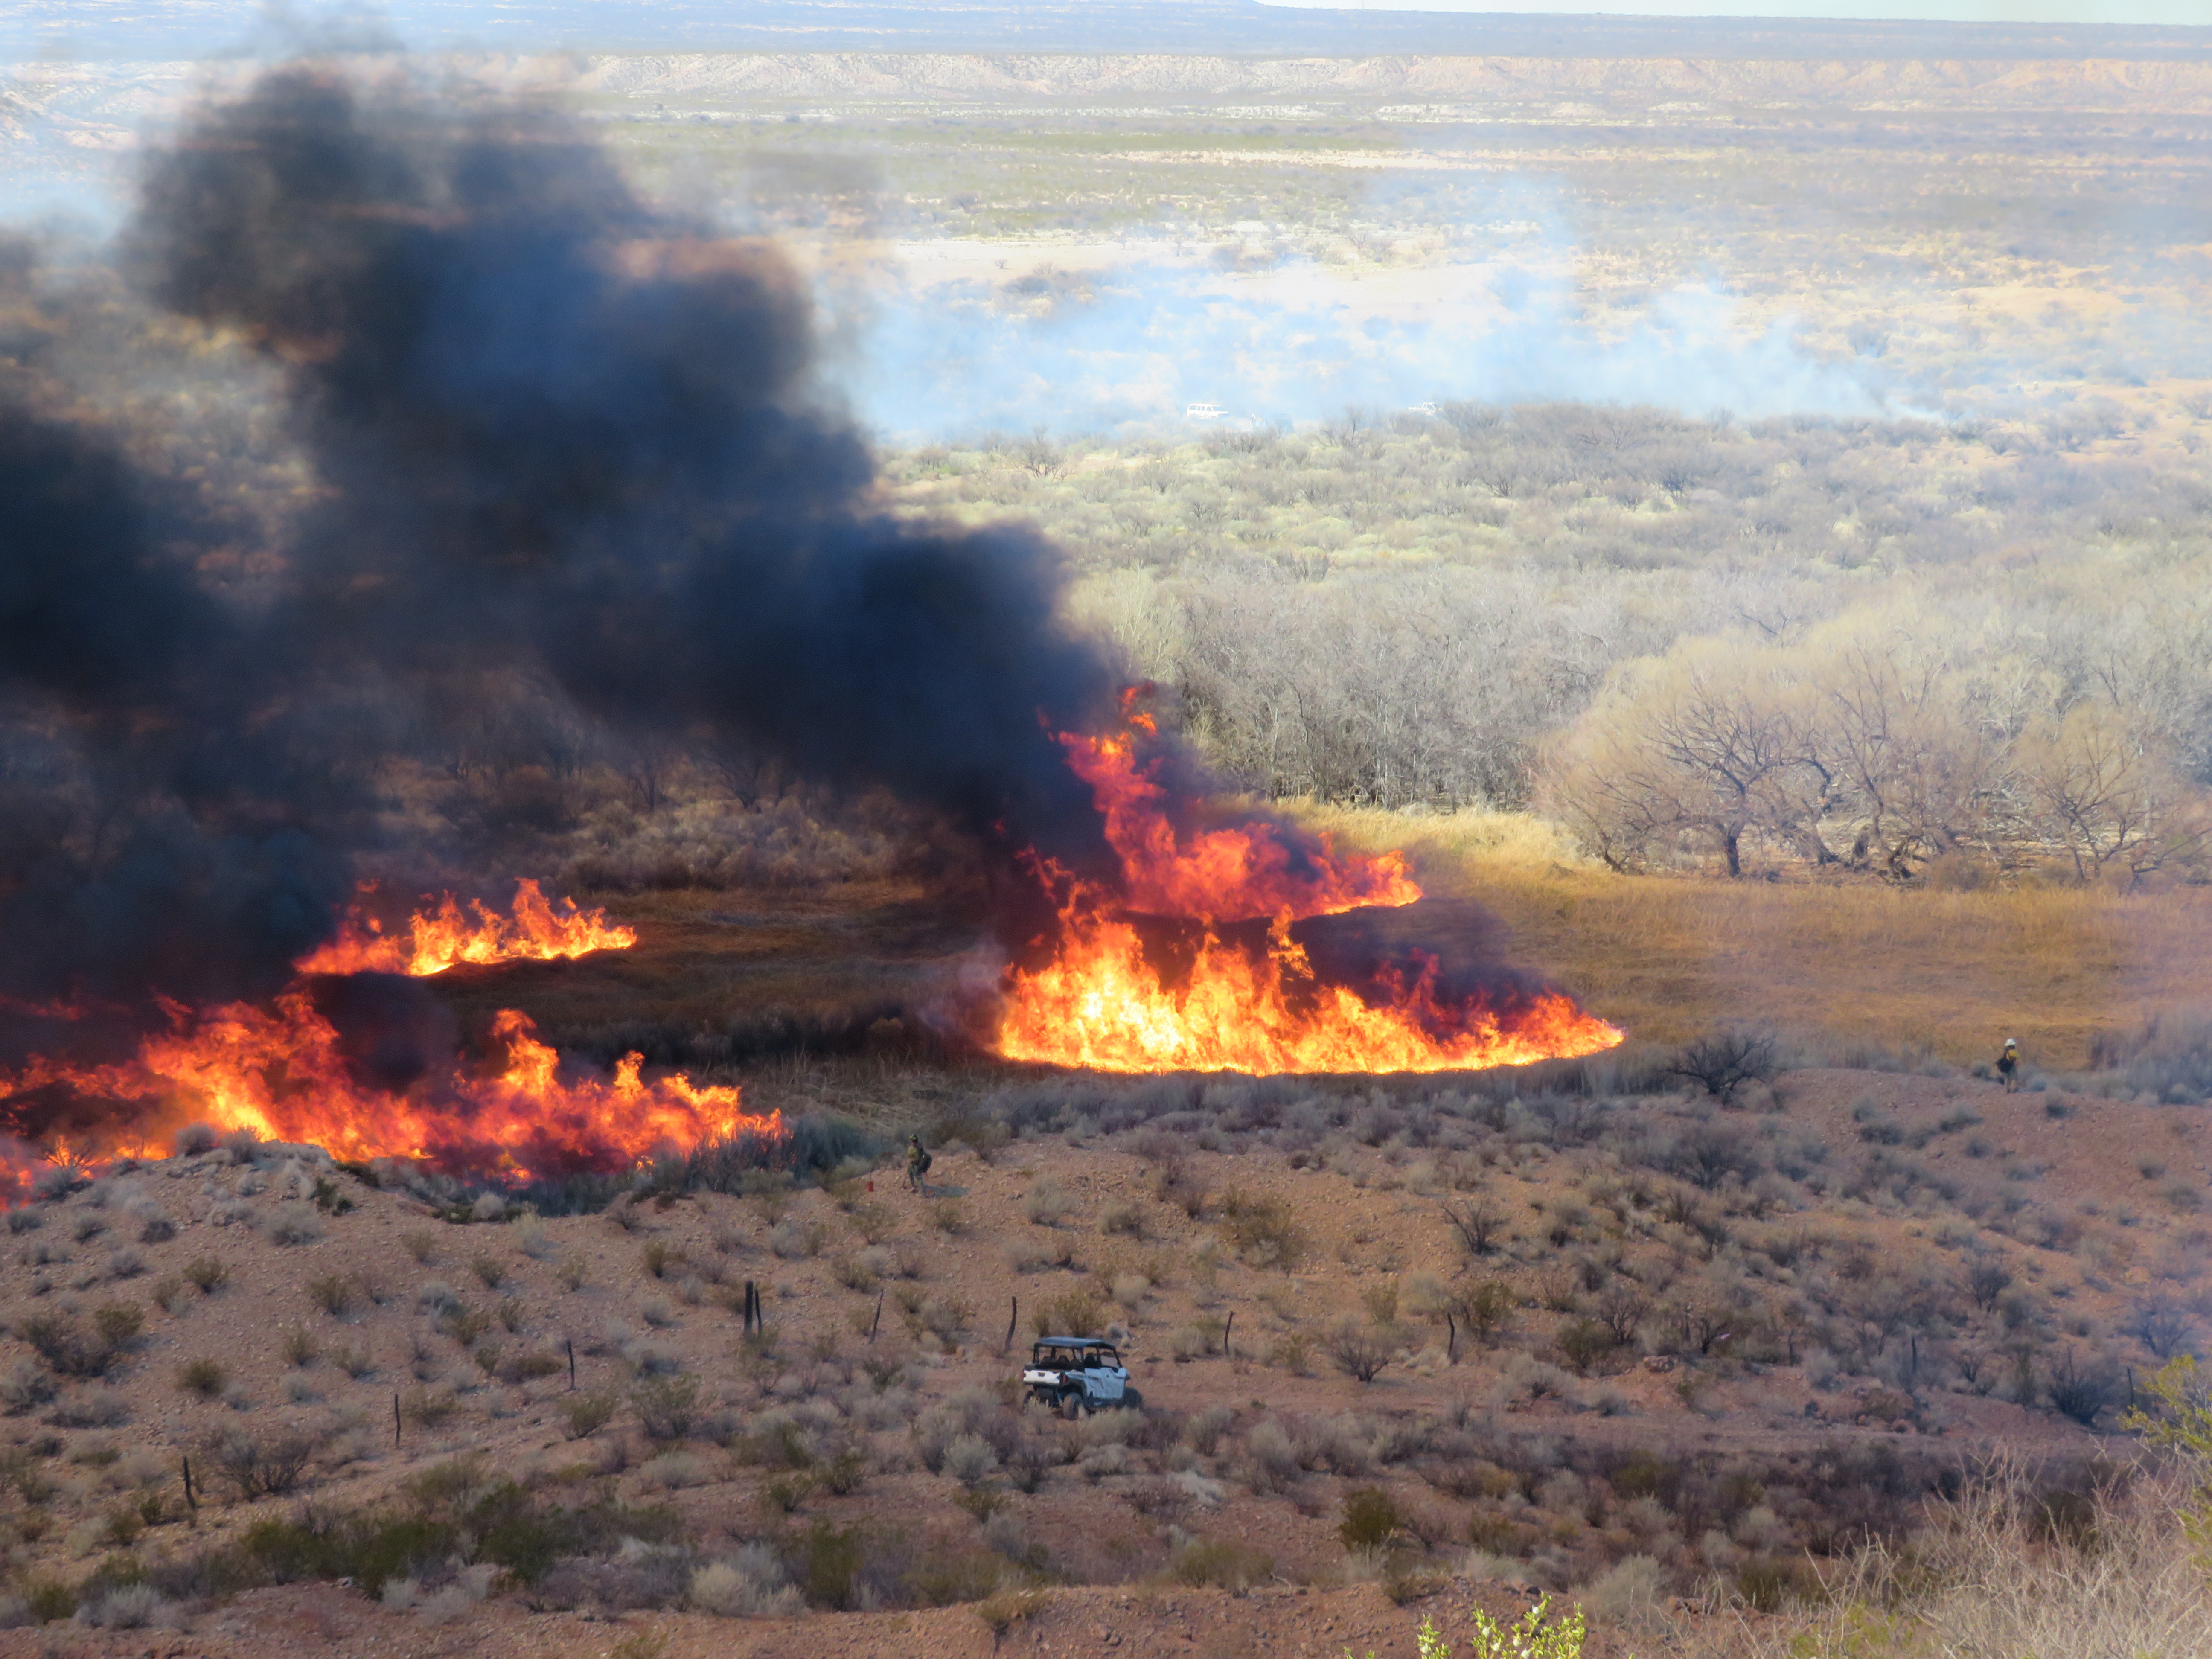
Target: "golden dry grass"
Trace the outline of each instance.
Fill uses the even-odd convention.
[[[2018,1036],[2035,1064],[2061,1069],[2084,1066],[2094,1031],[2136,1027],[2154,1012],[2212,1003],[2212,893],[2188,887],[2126,895],[2097,888],[2033,884],[1959,892],[1904,890],[1870,882],[1775,882],[1615,874],[1577,856],[1550,827],[1528,815],[1470,812],[1426,817],[1304,806],[1295,815],[1352,846],[1405,848],[1417,856],[1429,887],[1480,897],[1508,923],[1517,962],[1555,977],[1637,1038],[1670,1044],[1735,1020],[1850,1046],[1925,1051],[1953,1064],[1990,1059],[2006,1036]]]
[[[1735,1611],[1674,1632],[1676,1648],[1711,1659],[1962,1659],[1969,1656],[2035,1656],[2037,1659],[2198,1659],[2212,1648],[2212,1587],[2174,1512],[2182,1495],[2177,1481],[2154,1479],[2125,1493],[2105,1492],[2094,1498],[2085,1545],[2072,1542],[2035,1523],[2039,1509],[2033,1486],[2014,1471],[2010,1479],[1975,1485],[1954,1503],[1936,1506],[1909,1547],[1871,1546],[1830,1583],[1831,1596],[1815,1607],[1766,1619]]]

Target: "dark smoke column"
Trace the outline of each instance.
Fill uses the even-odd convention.
[[[581,704],[620,726],[753,740],[814,776],[876,782],[956,814],[971,827],[1083,859],[1097,846],[1096,814],[1045,727],[1091,728],[1109,713],[1113,676],[1055,617],[1062,570],[1049,545],[1015,530],[939,535],[898,525],[865,505],[873,465],[857,434],[815,401],[810,312],[800,283],[772,249],[714,240],[643,204],[576,127],[541,112],[448,102],[297,67],[266,76],[243,100],[210,109],[149,172],[131,255],[147,290],[183,315],[238,329],[283,368],[301,433],[331,498],[289,553],[296,581],[278,627],[322,668],[398,676],[465,661],[542,663]]]

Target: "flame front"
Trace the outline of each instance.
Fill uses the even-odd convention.
[[[342,921],[337,937],[295,964],[301,974],[339,975],[374,971],[428,977],[459,964],[573,958],[597,951],[629,949],[637,942],[634,929],[609,923],[603,909],[580,910],[573,900],[562,899],[557,907],[544,897],[536,880],[520,879],[511,915],[502,915],[477,901],[470,902],[476,918],[471,923],[450,892],[435,910],[417,911],[411,918],[405,938],[383,933],[381,924],[356,906]]]
[[[781,1116],[745,1115],[737,1086],[697,1086],[681,1075],[644,1080],[641,1054],[624,1055],[611,1078],[561,1079],[557,1051],[538,1040],[528,1016],[510,1008],[495,1015],[491,1036],[503,1061],[479,1074],[457,1066],[397,1093],[356,1083],[347,1067],[337,1031],[296,987],[264,1008],[240,1002],[199,1013],[165,1003],[173,1030],[145,1040],[131,1060],[87,1069],[33,1066],[0,1085],[8,1094],[59,1083],[77,1094],[133,1108],[141,1123],[204,1121],[223,1132],[247,1128],[261,1138],[317,1145],[343,1161],[389,1157],[425,1161],[449,1171],[512,1179],[628,1168],[659,1151],[687,1152],[708,1140],[748,1135],[781,1139]]]
[[[1313,848],[1295,846],[1273,825],[1262,822],[1197,832],[1185,844],[1164,810],[1167,793],[1137,757],[1137,742],[1153,730],[1148,716],[1133,715],[1130,732],[1103,738],[1061,735],[1071,768],[1089,784],[1103,821],[1104,836],[1123,867],[1127,908],[1136,912],[1217,921],[1286,916],[1293,920],[1370,907],[1401,907],[1419,901],[1422,893],[1396,851],[1373,857],[1340,857],[1325,834]]]
[[[1422,896],[1400,854],[1343,855],[1324,836],[1313,847],[1294,846],[1285,830],[1263,821],[1180,836],[1163,809],[1166,793],[1137,754],[1151,723],[1138,714],[1124,736],[1061,738],[1074,769],[1091,785],[1108,840],[1123,866],[1123,894],[1114,895],[1042,860],[1033,871],[1058,896],[1058,933],[1042,967],[1010,969],[994,1047],[1005,1058],[1123,1073],[1224,1069],[1250,1073],[1430,1072],[1522,1064],[1594,1054],[1619,1044],[1624,1034],[1556,991],[1452,997],[1441,992],[1437,960],[1419,956],[1412,974],[1384,965],[1364,988],[1322,983],[1306,951],[1290,934],[1291,921],[1367,907],[1410,905]],[[1172,986],[1149,958],[1132,915],[1185,918],[1197,932],[1191,969]],[[1217,923],[1271,917],[1265,946],[1253,949],[1222,939]]]
[[[738,1086],[699,1085],[680,1074],[646,1080],[640,1053],[623,1055],[611,1077],[562,1077],[558,1055],[520,1010],[500,1010],[489,1031],[496,1063],[473,1068],[454,1062],[397,1091],[358,1081],[348,1064],[338,1030],[316,1009],[310,989],[297,982],[266,1006],[239,1002],[198,1011],[163,1000],[170,1030],[144,1038],[130,1060],[88,1067],[39,1059],[17,1073],[0,1073],[0,1101],[51,1088],[113,1109],[101,1146],[74,1148],[58,1139],[45,1149],[48,1159],[157,1153],[160,1135],[191,1121],[323,1147],[342,1161],[388,1157],[427,1162],[447,1171],[513,1181],[593,1170],[622,1170],[663,1152],[685,1152],[719,1139],[784,1139],[781,1114],[747,1115]],[[550,905],[534,881],[521,882],[512,919],[477,905],[477,924],[465,924],[450,896],[438,910],[417,913],[405,940],[380,933],[357,912],[348,918],[338,939],[295,964],[302,975],[379,971],[429,976],[459,963],[563,957],[635,944],[632,930],[607,925],[604,912]],[[19,1192],[26,1177],[20,1166],[11,1170]]]

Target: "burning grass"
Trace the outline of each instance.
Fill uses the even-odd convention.
[[[396,1158],[507,1184],[629,1169],[657,1153],[781,1138],[781,1117],[746,1114],[737,1086],[696,1084],[680,1073],[646,1079],[641,1054],[622,1054],[610,1079],[567,1072],[525,1012],[503,1007],[492,1015],[486,1042],[491,1063],[472,1066],[416,1041],[426,1005],[397,1003],[361,1013],[349,975],[395,970],[419,979],[443,973],[458,963],[563,958],[635,944],[635,931],[607,924],[603,913],[547,903],[534,882],[521,882],[511,917],[477,905],[476,922],[466,923],[449,894],[438,909],[416,914],[405,945],[358,914],[349,919],[337,941],[301,959],[299,981],[265,1006],[238,1002],[197,1011],[165,1000],[170,1030],[144,1039],[129,1060],[93,1066],[43,1058],[0,1079],[0,1097],[54,1095],[96,1103],[92,1154],[141,1152],[182,1123],[322,1148],[341,1161]],[[65,1138],[52,1135],[50,1151],[64,1164],[74,1155]]]
[[[1074,770],[1090,785],[1121,875],[1114,886],[1084,879],[1048,860],[1030,860],[1058,911],[1048,963],[1011,969],[994,1046],[1004,1057],[1116,1072],[1385,1073],[1474,1069],[1595,1054],[1619,1042],[1621,1033],[1553,990],[1532,991],[1503,978],[1470,989],[1449,987],[1435,957],[1416,948],[1401,962],[1370,955],[1360,979],[1328,975],[1291,930],[1299,921],[1413,906],[1422,896],[1397,850],[1340,855],[1328,834],[1313,836],[1254,812],[1220,826],[1177,825],[1170,793],[1157,778],[1168,760],[1150,714],[1133,709],[1133,692],[1125,698],[1126,730],[1105,738],[1061,737]],[[1176,924],[1167,942],[1146,938],[1145,921]],[[1266,922],[1264,937],[1231,933],[1233,924]]]

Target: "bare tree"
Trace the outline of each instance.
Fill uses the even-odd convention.
[[[2046,831],[2070,857],[2077,876],[2086,879],[2112,863],[2125,870],[2154,844],[2167,816],[2178,805],[2175,784],[2162,760],[2112,712],[2100,704],[2079,704],[2061,720],[2041,722],[2021,744],[2021,768]]]

